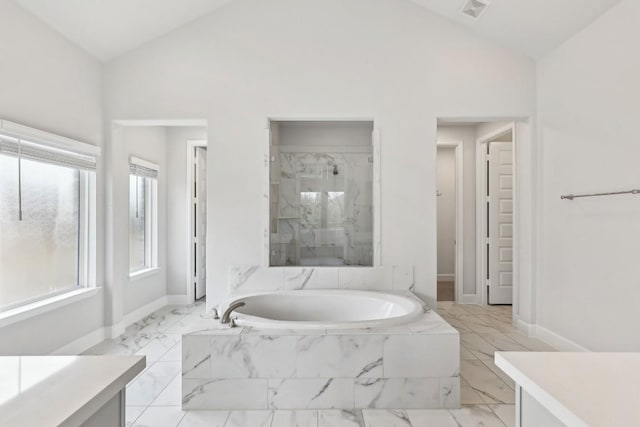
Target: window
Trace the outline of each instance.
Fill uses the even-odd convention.
[[[157,267],[157,185],[158,165],[132,157],[130,163],[129,190],[129,248],[130,274],[134,274],[149,270]]]
[[[37,142],[22,136],[14,129],[23,130],[28,128],[6,122],[0,122],[0,234],[0,312],[62,293],[95,285],[95,252],[94,239],[95,217],[95,156],[70,150],[76,149],[96,152],[97,148],[66,139],[69,150],[57,148],[61,144],[54,144],[55,135],[50,135],[50,142],[41,131]]]

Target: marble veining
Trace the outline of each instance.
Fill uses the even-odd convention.
[[[183,378],[206,378],[210,377],[210,361],[211,357],[210,344],[210,338],[191,335],[183,336],[182,374]]]
[[[316,272],[316,268],[303,268],[299,270],[295,270],[291,272],[293,274],[288,274],[285,271],[285,289],[305,289],[314,273]]]
[[[365,379],[356,379],[355,386],[355,406],[359,408],[437,408],[441,407],[441,401],[440,378],[387,378]]]
[[[270,265],[373,265],[373,163],[369,161],[372,153],[326,153],[286,152],[275,155],[271,176],[269,207],[271,231]],[[274,173],[279,168],[279,174]]]
[[[352,409],[345,411],[338,409],[298,410],[251,410],[250,412],[273,413],[271,427],[308,426],[301,421],[307,417],[313,418],[309,425],[314,426],[318,425],[334,427],[344,425],[348,426],[385,427],[406,427],[406,422],[400,420],[395,413],[406,413],[413,427],[435,426],[442,427],[514,426],[514,404],[487,404],[463,378],[459,377],[459,385],[451,393],[461,393],[460,400],[464,406],[443,406],[450,409]],[[176,379],[182,382],[181,374],[174,375],[169,369],[165,375],[173,375],[172,381],[163,389],[154,387],[152,382],[145,383],[149,390],[148,395],[157,394],[150,406],[133,405],[134,394],[127,392],[127,426],[141,427],[145,426],[190,427],[210,426],[224,427],[228,417],[235,412],[246,412],[242,410],[181,410],[181,402],[180,387],[175,387]],[[438,313],[452,323],[460,333],[470,332],[476,324],[487,323],[486,314],[492,318],[492,326],[501,332],[503,339],[510,339],[531,351],[554,351],[547,344],[518,332],[510,324],[511,307],[493,306],[483,307],[481,312],[478,306],[463,306],[451,303],[439,303]],[[167,330],[167,334],[192,334],[194,323],[209,321],[204,314],[204,304],[198,303],[192,309],[179,307],[182,318]],[[486,366],[477,365],[476,369],[485,371],[478,383],[492,382],[496,379],[505,380],[492,369],[492,361],[474,356],[463,344],[460,349],[462,360],[479,360]],[[90,349],[86,354],[111,354],[124,351],[117,340],[107,340]],[[220,329],[216,331],[205,331],[198,327],[193,337],[206,340],[212,332],[229,334],[250,333],[257,333],[246,328]],[[151,362],[149,368],[159,362],[180,362],[182,351],[182,343],[178,342],[157,362]],[[441,381],[442,395],[447,397],[447,391],[449,378],[443,377]],[[139,341],[142,347],[125,351],[144,351],[144,341]],[[362,417],[364,424],[354,422],[354,415]],[[293,336],[301,336],[293,331],[287,331]],[[456,378],[450,377],[451,383],[456,384]],[[240,413],[231,419],[238,419]],[[191,335],[184,336],[187,340]]]
[[[373,408],[386,409],[431,408],[458,408],[460,399],[459,333],[452,328],[433,310],[425,310],[418,319],[403,325],[385,328],[338,330],[264,330],[248,327],[231,328],[239,332],[231,335],[228,329],[213,328],[183,337],[183,406],[187,409],[266,409],[283,410],[340,408],[345,409]]]
[[[318,427],[365,427],[362,411],[358,410],[350,410],[342,409],[344,410],[324,411],[320,412],[320,415],[318,423]]]
[[[214,336],[211,340],[211,376],[215,378],[284,378],[294,376],[296,372],[296,348],[299,338],[287,336],[250,335],[241,335],[237,336]]]
[[[340,408],[352,408],[354,405],[353,398],[353,380],[341,378],[317,379],[302,379],[292,378],[290,379],[275,379],[269,380],[268,393],[269,407],[275,409],[297,409],[312,408],[317,409]]]
[[[367,377],[380,376],[382,372],[382,355],[384,336],[376,335],[363,335],[359,336],[341,335],[306,336],[299,340],[297,350],[297,371],[298,377],[356,377],[363,376]]]
[[[253,265],[238,265],[229,267],[229,277],[228,281],[230,294],[235,294],[240,292],[315,289],[355,289],[389,291],[408,291],[414,288],[414,270],[412,265],[397,265],[373,267],[268,267]]]
[[[182,406],[184,410],[194,409],[268,409],[267,398],[267,379],[183,379],[182,382]]]
[[[284,284],[284,270],[281,268],[266,268],[253,265],[248,266],[234,266],[230,267],[230,287],[232,291],[237,290],[278,290],[283,288]]]
[[[370,411],[363,411],[363,418],[367,427],[412,427],[412,423],[406,411],[404,410],[374,410]]]

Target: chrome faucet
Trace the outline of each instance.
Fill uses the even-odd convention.
[[[231,321],[230,317],[232,312],[238,308],[242,307],[246,305],[246,303],[242,301],[238,301],[227,308],[221,318],[220,321],[221,324],[229,324]]]

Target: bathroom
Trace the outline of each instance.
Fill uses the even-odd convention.
[[[638,187],[635,95],[638,91],[635,45],[640,9],[632,0],[585,0],[589,7],[545,0],[533,8],[496,1],[481,11],[475,3],[413,0],[287,0],[173,1],[82,5],[66,0],[51,6],[35,0],[0,0],[0,75],[7,84],[0,99],[0,121],[21,126],[0,128],[0,136],[38,140],[53,149],[91,146],[95,186],[88,247],[87,276],[93,278],[67,292],[0,310],[0,354],[6,356],[145,357],[144,363],[133,359],[122,393],[123,425],[322,426],[515,425],[517,383],[494,362],[494,353],[536,350],[587,353],[640,351],[635,305],[640,297],[634,278],[638,276],[638,198],[632,193],[606,198],[560,198],[573,195],[622,192]],[[509,124],[513,131],[513,232],[511,304],[492,302],[475,256],[480,252],[477,203],[464,206],[464,253],[461,294],[453,292],[453,301],[438,302],[438,148],[443,126]],[[156,165],[158,185],[157,258],[149,256],[149,271],[132,275],[130,260],[131,157]],[[261,323],[250,309],[281,310],[293,313],[298,306],[313,326]],[[228,399],[226,408],[195,389],[225,376],[224,380],[258,382],[218,393]],[[313,359],[320,354],[336,368],[342,348],[358,348],[344,365],[345,372],[328,372]],[[478,133],[464,140],[464,162],[479,170]],[[206,179],[198,181],[192,162],[206,145]],[[235,407],[233,390],[246,393],[260,408]],[[390,395],[403,396],[402,385],[421,402],[394,402]],[[482,195],[479,179],[463,188],[465,195]],[[316,406],[308,403],[326,384],[327,400]],[[306,389],[286,388],[294,379],[314,381]],[[231,357],[211,358],[236,345],[240,349]],[[299,402],[275,401],[276,395],[300,396]],[[247,299],[274,292],[274,300]],[[225,314],[233,301],[247,304]],[[14,249],[2,247],[2,259]]]

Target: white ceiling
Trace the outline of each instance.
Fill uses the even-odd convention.
[[[545,55],[593,21],[621,0],[489,0],[490,6],[478,20],[459,13],[465,0],[410,0],[438,14],[463,25],[482,35],[504,45],[509,46],[533,58],[537,59]]]
[[[231,0],[14,0],[19,4],[101,61],[107,61],[184,25],[219,8]]]
[[[101,61],[107,61],[190,22],[219,8],[230,0],[14,0],[19,4]],[[480,34],[532,57],[538,58],[544,55],[591,22],[620,0],[491,0],[491,6],[478,21],[460,13],[464,0],[410,0],[438,14],[467,27]]]

